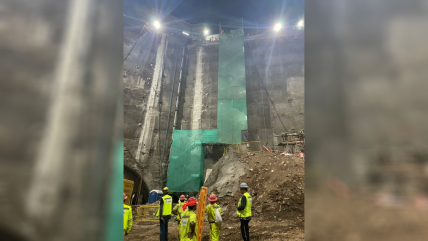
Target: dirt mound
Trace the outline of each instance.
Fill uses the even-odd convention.
[[[240,154],[235,152],[230,152],[221,158],[214,166],[204,185],[204,186],[208,188],[208,193],[215,193],[218,197],[231,196],[238,190],[239,186],[239,178],[245,174],[245,170],[249,170],[248,164],[239,161],[240,159]]]
[[[240,154],[239,162],[243,163],[248,165],[250,169],[244,171],[246,173],[239,178],[239,183],[246,182],[249,186],[249,190],[250,194],[253,198],[252,216],[258,220],[272,221],[279,220],[277,221],[285,220],[292,221],[297,227],[303,227],[304,223],[304,160],[298,157],[282,156],[278,153],[261,152],[254,154]],[[237,188],[233,194],[219,199],[219,203],[222,207],[223,213],[222,215],[227,223],[228,220],[236,220],[236,208],[241,195]],[[232,155],[239,155],[237,152]]]

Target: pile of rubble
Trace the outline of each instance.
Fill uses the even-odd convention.
[[[219,203],[223,208],[223,216],[226,221],[236,219],[236,210],[237,204],[241,195],[238,189],[239,183],[244,182],[250,186],[249,192],[253,199],[253,215],[254,219],[263,220],[287,220],[292,221],[303,227],[304,219],[304,159],[294,156],[284,156],[277,153],[262,152],[250,154],[242,154],[231,152],[225,156],[214,166],[213,173],[223,169],[222,165],[216,166],[226,160],[228,166],[238,166],[237,162],[244,167],[245,174],[235,173],[224,175],[218,175],[216,180],[215,176],[208,177],[212,180],[208,184],[209,193],[213,193],[219,196]],[[218,183],[234,184],[227,191],[217,186]]]

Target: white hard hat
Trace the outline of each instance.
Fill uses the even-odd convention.
[[[240,188],[248,188],[248,185],[245,183],[241,183],[240,186]]]

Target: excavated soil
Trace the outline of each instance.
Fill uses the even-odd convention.
[[[302,158],[280,156],[279,154],[262,152],[254,154],[241,155],[240,162],[244,162],[250,166],[250,170],[240,177],[240,183],[244,182],[248,184],[249,188],[249,192],[253,199],[252,215],[254,219],[266,221],[279,221],[286,220],[292,222],[298,227],[303,228],[304,220],[304,162]],[[223,205],[223,218],[226,220],[232,220],[236,218],[236,208],[241,195],[238,189],[232,197],[226,197],[219,200]]]
[[[245,174],[239,177],[239,182],[246,182],[249,187],[249,192],[253,198],[252,219],[250,222],[250,236],[251,240],[263,240],[282,241],[287,240],[300,241],[305,239],[304,232],[304,160],[298,157],[281,156],[279,153],[260,152],[255,154],[239,154],[239,161],[248,165],[250,169],[245,170]],[[240,222],[236,215],[236,210],[239,199],[242,195],[237,191],[229,195],[218,199],[218,203],[222,208],[222,213],[223,221],[220,233],[220,240],[242,240],[240,229]],[[150,241],[159,240],[159,223],[141,223],[134,226],[131,232],[125,239],[127,241],[146,240]],[[169,240],[173,241],[178,240],[178,230],[176,224],[169,222]],[[209,235],[208,222],[204,223],[204,230],[202,240],[209,241],[208,233]],[[227,155],[236,155],[229,152]],[[217,194],[215,188],[213,193]]]

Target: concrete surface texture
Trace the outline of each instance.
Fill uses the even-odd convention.
[[[129,149],[142,168],[138,167],[129,155],[125,155],[125,165],[143,177],[144,182],[149,190],[161,188],[166,182],[168,162],[173,130],[173,121],[178,88],[181,60],[184,59],[177,118],[177,129],[187,130],[194,129],[217,129],[217,118],[219,46],[217,41],[208,41],[196,39],[189,41],[180,34],[165,30],[165,33],[149,31],[141,35],[133,49],[124,63],[124,139],[125,147]],[[294,30],[277,35],[247,36],[244,43],[247,93],[248,124],[250,141],[259,141],[270,149],[280,141],[274,136],[293,129],[304,129],[304,31]],[[134,19],[125,17],[124,48],[125,56],[137,39],[142,24]],[[223,154],[224,146],[205,146],[205,169],[212,168]],[[182,55],[182,47],[185,46],[184,57]],[[169,113],[170,103],[172,107]]]
[[[125,62],[124,66],[125,96],[124,139],[125,147],[131,151],[135,158],[141,165],[144,170],[137,170],[140,169],[130,157],[126,156],[125,165],[134,170],[141,173],[145,182],[150,190],[158,188],[164,185],[160,180],[166,180],[167,161],[169,156],[169,148],[164,148],[164,144],[169,147],[171,142],[175,106],[175,102],[177,95],[177,88],[182,57],[183,39],[176,35],[163,33],[153,33],[149,32],[140,38],[137,44],[141,49],[145,48],[149,50],[143,51],[134,57],[132,53]],[[167,134],[167,125],[169,119],[168,130]],[[138,50],[135,47],[133,52]],[[165,158],[161,158],[165,153]],[[140,55],[146,55],[141,58]]]
[[[278,36],[274,35],[268,36],[248,36],[245,42],[247,93],[247,105],[249,132],[249,137],[251,141],[260,141],[270,149],[280,140],[272,136],[279,135],[284,132],[293,129],[299,130],[304,128],[304,36],[303,31],[292,31]]]
[[[202,81],[202,68],[203,70],[202,56],[203,48],[199,47],[197,50],[196,72],[194,91],[193,109],[191,121],[192,125],[191,124],[191,129],[201,129],[201,121],[202,107],[203,109],[202,102],[202,95],[203,91],[202,90],[203,86]]]

